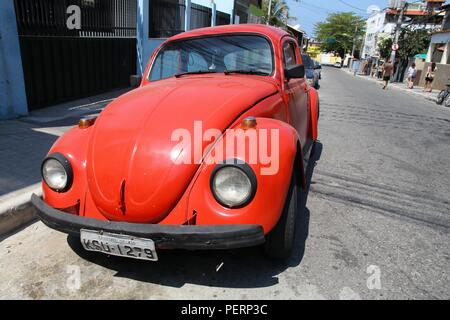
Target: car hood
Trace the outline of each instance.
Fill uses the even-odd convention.
[[[190,136],[192,142],[207,129],[214,128],[223,132],[244,112],[258,101],[275,93],[277,89],[273,82],[255,77],[234,75],[230,76],[202,76],[171,79],[151,83],[128,93],[117,99],[104,110],[97,120],[90,137],[86,167],[89,190],[93,200],[101,213],[109,219],[119,221],[156,223],[164,219],[177,203],[188,186],[198,167],[199,163],[192,163],[193,150],[180,144],[180,137]],[[194,132],[195,121],[201,121],[202,129],[198,129]],[[209,142],[203,142],[200,147],[203,151]],[[193,164],[175,164],[188,162]]]

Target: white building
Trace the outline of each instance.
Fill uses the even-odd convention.
[[[442,7],[445,12],[445,18],[441,30],[433,33],[431,39],[426,61],[429,62],[433,62],[443,64],[450,65],[450,4]]]
[[[400,10],[395,8],[388,8],[379,12],[375,12],[366,20],[366,33],[362,50],[362,57],[379,57],[379,52],[378,45],[380,40],[387,37],[393,37],[400,12]],[[443,14],[436,14],[438,9],[446,0],[424,0],[423,2],[409,3],[408,8],[404,13],[404,18],[402,27],[410,26],[419,28],[434,29],[442,24]]]

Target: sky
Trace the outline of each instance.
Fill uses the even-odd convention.
[[[296,17],[297,21],[290,23],[294,25],[299,24],[306,31],[309,37],[314,37],[314,24],[321,21],[324,21],[329,13],[343,11],[341,12],[352,11],[364,17],[368,17],[369,15],[366,11],[370,5],[376,5],[382,9],[386,7],[388,3],[388,0],[296,0],[285,0],[290,9],[290,15]]]

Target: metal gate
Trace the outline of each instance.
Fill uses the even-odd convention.
[[[137,7],[136,0],[15,0],[15,6],[28,104],[30,110],[105,92],[113,89],[124,88],[129,85],[129,76],[136,73],[136,23]],[[77,5],[81,10],[81,29],[69,30],[66,23],[71,14],[67,12],[67,7]]]

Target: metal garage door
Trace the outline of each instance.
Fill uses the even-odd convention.
[[[20,40],[22,58],[29,109],[35,109],[108,91],[113,89],[127,87],[129,83],[129,76],[136,73],[136,0],[15,0],[16,15]],[[66,23],[71,14],[66,12],[70,5],[77,5],[81,10],[81,29],[69,30]]]

